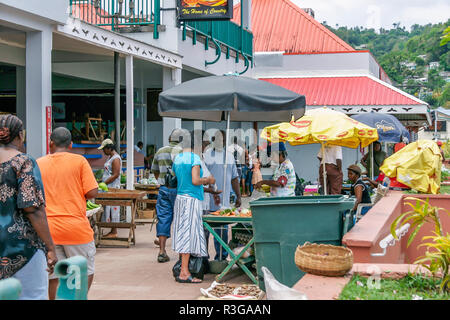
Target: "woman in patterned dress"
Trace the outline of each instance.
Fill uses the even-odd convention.
[[[55,247],[51,237],[46,218],[44,191],[39,168],[32,157],[19,151],[23,145],[24,137],[22,120],[12,115],[1,115],[0,120],[0,280],[12,277],[21,281],[22,291],[19,299],[28,300],[48,300],[48,276],[47,272],[52,273],[57,260],[55,252]]]

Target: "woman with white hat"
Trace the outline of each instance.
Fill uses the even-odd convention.
[[[116,150],[114,142],[110,139],[105,139],[101,145],[98,149],[103,151],[108,158],[104,165],[104,170],[102,180],[109,188],[113,188],[120,189],[120,175],[122,167],[121,160],[120,156]],[[106,222],[120,222],[120,206],[105,206],[105,212],[102,219]],[[110,232],[104,238],[113,238],[117,237],[117,228],[112,228]]]

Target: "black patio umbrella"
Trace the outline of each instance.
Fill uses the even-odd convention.
[[[228,150],[230,121],[264,121],[268,122],[289,121],[294,117],[296,119],[304,115],[306,102],[305,97],[277,85],[261,80],[230,74],[229,75],[201,77],[183,83],[159,94],[158,109],[160,116],[195,120],[216,121],[227,120],[226,139],[226,150]],[[224,177],[226,177],[228,158],[229,153],[225,152]],[[223,190],[225,190],[225,180]]]
[[[172,117],[195,120],[216,121],[227,120],[227,112],[230,116],[230,121],[289,121],[293,115],[296,119],[304,115],[305,107],[305,97],[277,85],[261,80],[232,75],[212,76],[199,78],[185,82],[163,92],[159,95],[158,108],[159,114],[164,117]]]

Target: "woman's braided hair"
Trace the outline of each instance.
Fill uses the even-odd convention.
[[[9,114],[7,115],[0,115],[0,144],[2,144],[6,145],[12,142],[19,134],[23,129],[23,122],[16,116]]]

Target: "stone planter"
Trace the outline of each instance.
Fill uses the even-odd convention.
[[[305,294],[309,300],[337,300],[341,292],[354,275],[358,274],[365,277],[371,277],[384,279],[388,278],[393,279],[399,279],[404,277],[410,273],[416,274],[419,273],[429,276],[431,275],[428,270],[418,265],[406,264],[383,264],[361,263],[355,263],[351,271],[343,277],[326,277],[307,274],[293,286],[293,288]]]

